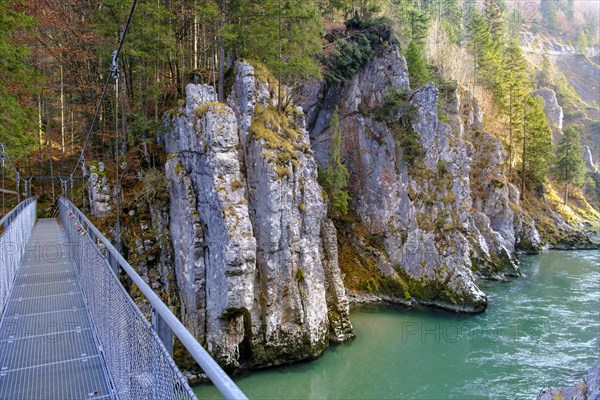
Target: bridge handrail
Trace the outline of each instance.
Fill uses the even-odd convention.
[[[11,223],[21,214],[21,211],[29,205],[36,201],[36,197],[30,197],[20,203],[8,213],[0,219],[0,226],[4,226],[5,231]]]
[[[3,229],[0,239],[0,316],[2,315],[11,288],[27,243],[31,234],[36,218],[36,210],[37,202],[35,196],[25,200],[20,203],[0,220],[0,225]]]
[[[172,346],[172,335],[175,335],[225,398],[247,400],[245,395],[215,361],[197,340],[178,319],[134,269],[122,256],[107,239],[89,220],[78,208],[62,196],[59,200],[62,206],[61,213],[63,212],[63,207],[71,211],[94,243],[101,242],[105,249],[107,261],[116,273],[121,267],[132,281],[144,295],[151,305],[153,313],[153,325],[166,348],[170,350]]]

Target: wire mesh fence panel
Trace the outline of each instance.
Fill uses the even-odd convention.
[[[35,198],[30,198],[21,203],[5,216],[0,223],[2,233],[0,237],[0,318],[1,318],[22,257],[33,228],[36,218],[36,202]]]
[[[195,395],[182,375],[151,325],[126,291],[113,271],[107,259],[66,202],[62,201],[60,205],[60,219],[67,236],[82,289],[88,305],[112,384],[119,399],[196,399]]]

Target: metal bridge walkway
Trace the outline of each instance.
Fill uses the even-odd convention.
[[[66,234],[55,219],[39,219],[33,229],[7,302],[5,311],[0,320],[0,399],[7,400],[62,399],[105,399],[112,398],[108,383],[107,374],[90,317],[71,256]]]

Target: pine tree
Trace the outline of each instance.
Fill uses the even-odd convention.
[[[591,31],[585,28],[579,32],[576,48],[577,47],[578,54],[587,54],[588,49],[591,45],[593,41],[593,37]]]
[[[548,29],[552,31],[556,29],[558,24],[557,7],[557,0],[542,0],[540,3],[540,9],[542,16],[542,22]]]
[[[524,17],[519,8],[520,7],[515,7],[517,8],[512,9],[508,18],[508,31],[510,38],[515,39],[519,39],[522,30]]]
[[[238,47],[240,56],[258,60],[264,62],[273,72],[279,81],[278,102],[280,110],[285,106],[284,92],[284,85],[292,85],[296,80],[313,76],[319,76],[320,70],[316,62],[316,57],[321,51],[321,21],[317,4],[315,0],[300,1],[288,0],[244,0],[237,6],[248,15],[242,23],[239,34],[239,38],[244,41],[242,46]]]
[[[550,86],[552,81],[553,71],[552,64],[549,58],[547,53],[544,53],[542,59],[542,67],[540,72],[539,81],[539,86]]]
[[[556,151],[554,171],[554,175],[557,181],[564,184],[563,204],[567,205],[570,185],[579,187],[583,184],[585,176],[585,164],[583,158],[583,149],[580,143],[580,136],[578,131],[572,127],[568,127],[563,132],[564,135],[559,144]]]
[[[428,70],[424,51],[422,46],[413,40],[409,44],[405,55],[408,68],[409,76],[412,87],[415,88],[423,85],[428,82],[431,78],[430,74]]]
[[[494,39],[490,31],[490,27],[482,14],[474,10],[471,20],[467,23],[468,48],[474,56],[474,77],[473,88],[477,83],[481,84],[491,90],[496,100],[501,102],[506,89],[505,85],[504,72],[502,66],[502,58],[501,47]]]
[[[505,50],[504,65],[506,76],[506,82],[508,90],[506,105],[506,110],[509,120],[508,126],[509,130],[509,176],[511,176],[514,157],[514,133],[517,132],[522,125],[522,113],[523,99],[529,88],[529,83],[527,75],[527,64],[519,44],[516,40],[512,40],[509,45]]]
[[[505,15],[507,8],[505,2],[502,0],[484,0],[483,15],[488,24],[489,30],[492,40],[496,46],[500,46],[504,40],[508,29]]]
[[[565,9],[565,13],[569,21],[573,22],[574,20],[574,14],[575,4],[575,0],[566,0]]]
[[[439,3],[440,8],[439,15],[442,21],[442,25],[452,42],[457,44],[463,39],[462,22],[462,11],[458,0],[441,0]]]
[[[349,173],[347,169],[341,161],[341,152],[340,154],[342,133],[339,124],[339,115],[337,106],[331,117],[329,128],[331,132],[330,158],[326,167],[320,171],[320,180],[322,185],[329,197],[329,203],[330,215],[335,218],[339,218],[348,212],[348,205],[350,198],[346,189],[348,184]]]
[[[459,0],[442,0],[440,3],[441,8],[440,13],[441,18],[447,21],[452,24],[457,28],[460,29],[461,25],[462,25],[461,16],[462,13],[460,5]]]
[[[482,65],[482,60],[486,53],[490,51],[492,45],[490,33],[484,18],[475,8],[470,20],[466,24],[468,43],[468,48],[474,58],[472,90],[473,92],[477,83],[478,73]]]
[[[410,27],[410,38],[412,41],[421,42],[426,38],[428,33],[429,25],[430,18],[427,12],[416,8],[411,8],[408,12]]]
[[[518,133],[517,138],[521,145],[521,196],[523,199],[527,183],[536,188],[540,184],[544,183],[549,164],[549,155],[552,150],[552,132],[545,115],[544,108],[543,99],[539,97],[535,98],[530,95],[526,95],[524,100],[523,107],[523,125],[522,130]]]

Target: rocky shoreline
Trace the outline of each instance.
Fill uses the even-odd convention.
[[[536,400],[600,400],[600,361],[598,361],[589,371],[586,376],[576,383],[568,387],[546,388],[541,390]]]

